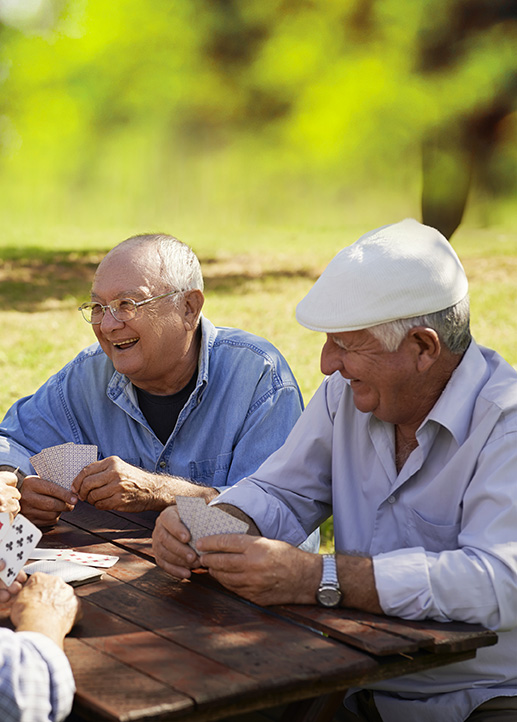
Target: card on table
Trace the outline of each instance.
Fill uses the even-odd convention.
[[[63,561],[70,561],[79,564],[95,567],[108,568],[114,565],[119,560],[118,556],[75,551],[74,549],[46,549],[36,548],[31,553],[29,559],[34,560]]]
[[[179,514],[182,521],[189,530],[191,535],[190,546],[198,553],[196,546],[198,540],[203,537],[219,534],[238,533],[246,533],[249,527],[247,523],[234,517],[226,512],[216,507],[208,506],[202,497],[189,497],[177,496],[176,501]]]
[[[102,572],[93,567],[80,564],[71,561],[55,560],[50,560],[46,559],[33,562],[28,564],[24,567],[24,571],[29,575],[33,573],[40,572],[61,577],[66,582],[72,586],[77,586],[85,583],[101,580]]]
[[[97,460],[97,454],[98,450],[96,445],[79,444],[67,443],[46,448],[30,458],[32,465],[40,477],[53,482],[65,488],[70,489],[76,476],[85,466]]]
[[[4,560],[6,564],[5,568],[0,572],[0,578],[7,586],[11,585],[30,554],[41,538],[42,532],[27,519],[20,514],[18,514],[3,537],[0,542],[0,559]],[[2,531],[7,526],[3,525]]]

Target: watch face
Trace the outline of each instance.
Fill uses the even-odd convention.
[[[317,596],[318,602],[324,606],[331,607],[337,606],[339,603],[341,598],[341,594],[340,590],[334,587],[322,587],[318,589]]]

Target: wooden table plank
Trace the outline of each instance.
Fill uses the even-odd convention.
[[[139,519],[138,515],[119,515],[113,512],[99,510],[86,502],[78,502],[74,511],[62,514],[62,521],[72,528],[81,529],[116,545],[121,546],[153,559],[151,552],[151,542],[152,528],[146,520]],[[64,523],[60,523],[57,527],[45,533],[49,535],[59,536],[63,534]]]
[[[80,639],[69,637],[65,640],[65,651],[71,661],[77,689],[74,708],[84,719],[97,722],[101,719],[117,722],[125,722],[130,720],[165,719],[194,708],[194,700],[172,690],[170,686],[159,682],[147,675],[139,672],[112,656],[98,651]]]
[[[405,652],[410,654],[416,649],[427,649],[433,652],[462,651],[495,644],[497,640],[497,634],[480,626],[458,622],[440,623],[429,620],[414,622],[393,617],[383,617],[356,610],[338,609],[326,609],[315,606],[293,605],[274,607],[281,614],[325,632],[333,638],[338,639],[359,648],[382,656],[399,652],[407,640],[410,645]]]
[[[78,637],[88,645],[169,686],[175,690],[196,700],[197,704],[208,703],[225,696],[221,694],[221,689],[225,689],[227,697],[252,689],[257,686],[253,679],[209,659],[204,655],[193,652],[152,632],[143,629],[132,622],[116,616],[97,606],[87,598],[83,598],[84,617],[71,634],[72,637]]]
[[[192,583],[175,583],[162,571],[156,568],[145,573],[146,581],[138,580],[146,591],[131,584],[120,582],[108,574],[100,583],[77,588],[77,593],[106,610],[223,665],[264,682],[274,677],[280,685],[289,680],[336,673],[355,665],[359,671],[370,666],[370,660],[359,652],[345,648],[323,636],[274,617],[252,606],[199,587],[192,589]],[[337,654],[341,659],[336,663]]]

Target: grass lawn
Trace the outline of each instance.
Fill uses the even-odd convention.
[[[94,341],[93,332],[77,311],[78,305],[89,297],[89,289],[95,267],[106,251],[136,230],[121,227],[93,233],[76,229],[53,227],[34,234],[18,229],[4,229],[0,270],[0,336],[0,366],[3,382],[0,388],[0,412],[1,416],[17,398],[29,394],[84,347]],[[182,239],[191,244],[202,262],[206,285],[205,313],[215,324],[240,327],[266,337],[276,345],[287,358],[300,384],[306,404],[320,382],[319,354],[324,335],[303,329],[295,321],[294,308],[334,254],[370,227],[297,228],[273,228],[236,230],[222,234],[206,231],[196,237],[186,237],[175,229]],[[511,363],[517,365],[517,337],[513,316],[517,307],[517,231],[502,228],[474,229],[465,227],[455,236],[453,244],[465,267],[470,283],[473,334],[478,342],[496,349]],[[325,528],[326,538],[332,537],[329,523]]]

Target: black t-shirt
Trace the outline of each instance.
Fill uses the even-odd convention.
[[[164,446],[175,427],[179,415],[191,394],[195,388],[197,380],[197,369],[186,386],[177,393],[170,395],[154,395],[135,386],[140,408],[151,428]]]

